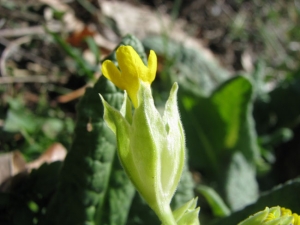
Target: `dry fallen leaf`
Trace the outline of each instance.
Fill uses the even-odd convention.
[[[1,184],[9,178],[14,176],[20,172],[26,170],[26,163],[22,155],[19,151],[15,151],[6,153],[0,155],[0,184]]]
[[[38,168],[44,163],[50,163],[56,161],[63,161],[67,153],[67,151],[65,147],[62,144],[58,143],[54,143],[37,159],[27,164],[26,168],[30,170],[33,169]]]
[[[39,158],[27,164],[21,152],[17,151],[6,153],[0,155],[0,192],[4,192],[10,190],[13,186],[17,185],[23,181],[31,170],[39,168],[42,164],[46,163],[50,163],[56,161],[63,161],[67,153],[66,147],[59,143],[55,143],[49,147]]]

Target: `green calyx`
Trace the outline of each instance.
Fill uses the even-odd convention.
[[[124,100],[122,108],[120,112],[112,107],[101,97],[105,109],[104,118],[107,124],[116,135],[118,148],[118,154],[121,162],[127,174],[136,188],[142,196],[164,224],[177,224],[172,213],[169,205],[173,196],[180,179],[184,164],[185,150],[185,143],[183,130],[179,115],[177,104],[177,94],[178,86],[176,82],[171,89],[169,98],[165,106],[164,116],[161,116],[155,107],[150,86],[141,82],[140,88],[138,92],[138,105],[134,112],[132,112],[132,105],[126,94]]]

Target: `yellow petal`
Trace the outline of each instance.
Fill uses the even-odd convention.
[[[147,70],[145,74],[141,74],[140,79],[147,83],[151,84],[155,78],[157,69],[157,58],[155,52],[152,50],[151,49],[148,59],[148,66]]]
[[[134,77],[139,78],[141,73],[143,73],[145,69],[147,69],[140,57],[136,52],[131,46],[120,46],[117,50],[116,52],[117,60],[119,64],[120,69],[122,73],[122,74],[126,75],[126,76],[125,80],[129,81],[130,80]]]
[[[133,47],[129,46],[120,46],[116,52],[116,56],[119,66],[120,70],[109,60],[105,61],[102,66],[102,72],[106,78],[112,81],[115,85],[121,89],[126,90],[135,108],[138,106],[138,102],[137,93],[139,89],[141,81],[150,85],[155,78],[157,67],[157,58],[155,52],[151,50],[148,60],[148,67],[144,65],[144,64],[140,57]]]
[[[123,78],[119,70],[114,64],[112,61],[108,60],[106,60],[102,65],[102,72],[105,77],[111,81],[119,88],[123,90],[127,89],[126,88],[125,84],[124,86]]]
[[[300,225],[300,216],[298,214],[294,213],[292,215],[294,219],[294,220],[293,224],[296,225]]]
[[[129,86],[131,87],[126,88],[127,93],[131,100],[135,108],[139,107],[138,106],[138,98],[137,93],[139,89],[140,84],[139,83],[137,78],[137,82],[131,82],[133,83]]]

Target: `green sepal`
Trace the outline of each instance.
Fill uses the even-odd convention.
[[[196,208],[197,202],[197,198],[193,198],[195,199],[192,199],[179,208],[174,211],[173,210],[173,215],[177,223],[177,225],[199,225],[200,223],[198,217],[199,212],[200,208]]]
[[[128,132],[125,130],[129,129],[129,125],[128,123],[122,114],[117,110],[111,106],[106,102],[101,94],[100,93],[100,97],[104,106],[104,119],[110,129],[117,135],[117,133],[121,133],[119,129],[121,129],[121,131],[125,131],[124,135],[120,135],[123,136],[128,136]],[[126,101],[125,98],[124,101]]]
[[[262,220],[263,221],[266,218],[269,212],[269,208],[267,207],[266,206],[265,210],[259,212],[251,216],[245,220],[238,224],[239,225],[251,225],[260,224]]]
[[[173,210],[173,215],[177,222],[181,217],[182,217],[187,210],[191,210],[195,208],[197,204],[197,198],[193,198],[195,199],[192,199],[183,205],[179,208],[174,211]]]
[[[175,192],[181,176],[183,169],[184,165],[185,151],[185,137],[182,125],[180,118],[177,100],[178,84],[174,83],[171,89],[169,97],[166,103],[163,118],[165,129],[167,133],[168,145],[167,151],[164,151],[165,154],[162,154],[162,161],[165,168],[173,168],[162,173],[162,181],[164,188],[168,190],[170,200],[172,198]]]
[[[139,171],[138,178],[141,182],[139,191],[153,210],[155,211],[159,211],[163,209],[157,209],[169,204],[171,199],[166,199],[166,194],[163,189],[161,181],[161,164],[162,160],[160,152],[167,150],[167,133],[165,129],[163,121],[159,113],[155,107],[150,87],[141,82],[140,89],[138,93],[138,100],[139,104],[134,113],[132,122],[131,145],[132,154],[134,155],[134,164]]]
[[[177,223],[177,225],[200,225],[200,223],[198,217],[199,212],[199,208],[197,208],[191,211],[187,211],[183,216]]]

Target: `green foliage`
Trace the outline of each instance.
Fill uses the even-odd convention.
[[[203,195],[209,204],[213,212],[214,216],[219,217],[224,217],[230,215],[230,210],[226,205],[223,200],[218,194],[215,190],[207,186],[203,185],[198,185],[200,186],[197,186],[196,190]]]
[[[213,172],[218,172],[221,158],[219,158],[220,154],[224,156],[229,155],[238,150],[242,150],[245,156],[250,162],[254,162],[256,152],[255,145],[248,148],[241,148],[241,139],[250,139],[250,143],[257,140],[249,134],[241,132],[242,128],[248,124],[247,117],[251,117],[251,113],[248,109],[251,105],[252,85],[245,77],[236,77],[221,85],[210,97],[202,97],[196,98],[192,96],[185,94],[185,90],[182,90],[182,118],[188,138],[187,143],[188,149],[190,150],[192,166],[204,168]],[[195,144],[201,140],[200,146]]]
[[[78,49],[74,47],[73,47],[65,41],[62,37],[55,33],[51,33],[54,39],[69,56],[76,62],[76,66],[78,71],[78,74],[82,76],[86,76],[87,79],[92,80],[94,76],[94,71],[95,73],[98,69],[97,67],[92,65],[85,60],[82,56],[82,52]],[[91,41],[88,41],[88,45],[93,49]],[[95,56],[97,57],[99,55],[98,51]],[[94,53],[96,52],[94,51],[93,51]]]
[[[187,94],[182,90],[182,118],[188,138],[187,145],[190,152],[190,162],[192,167],[201,169],[205,175],[208,182],[218,181],[217,191],[220,191],[232,209],[236,210],[255,200],[257,193],[257,186],[255,178],[255,161],[258,156],[258,148],[256,142],[255,130],[251,113],[252,101],[252,84],[244,77],[235,77],[224,83],[208,97],[201,97],[197,98]],[[242,188],[246,179],[248,186],[253,187],[246,189]],[[237,189],[242,191],[237,193]]]
[[[14,99],[9,99],[9,108],[5,120],[3,128],[3,137],[4,141],[2,150],[6,150],[10,142],[15,142],[9,138],[8,134],[12,134],[12,135],[20,133],[24,138],[24,142],[20,145],[27,160],[31,160],[37,157],[55,141],[60,142],[68,146],[71,140],[71,136],[73,132],[74,122],[69,118],[59,109],[53,110],[53,113],[50,115],[44,112],[46,108],[48,111],[48,105],[43,105],[43,103],[39,102],[37,107],[41,110],[38,110],[34,113],[26,107],[19,97]]]

